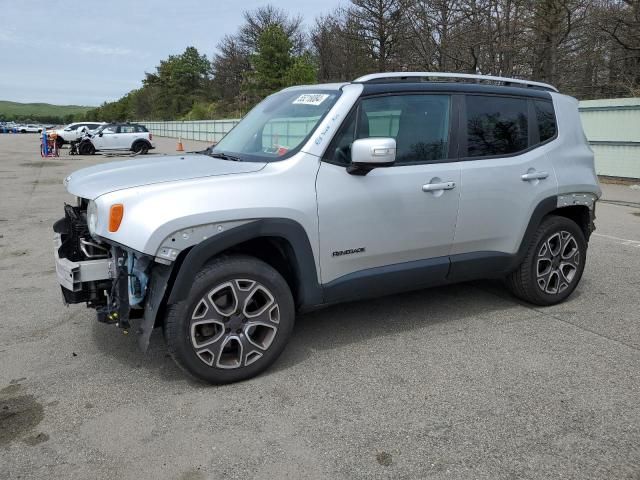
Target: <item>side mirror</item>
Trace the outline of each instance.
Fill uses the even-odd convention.
[[[352,162],[347,168],[347,172],[353,175],[365,175],[374,168],[391,166],[395,162],[396,156],[396,141],[392,138],[377,138],[368,138],[355,140],[351,147],[351,154]]]

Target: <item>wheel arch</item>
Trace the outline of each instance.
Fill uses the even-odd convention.
[[[575,222],[581,229],[587,242],[593,230],[593,217],[589,208],[585,205],[571,205],[567,206],[559,207],[548,213],[548,215],[555,215],[565,217]]]
[[[534,209],[521,241],[520,246],[508,270],[513,271],[521,262],[525,256],[532,238],[546,216],[552,215],[556,215],[568,218],[576,222],[583,232],[588,242],[590,234],[594,230],[593,223],[595,205],[592,210],[586,205],[561,205],[558,196],[554,195],[541,200]]]
[[[142,143],[147,145],[148,148],[151,148],[151,144],[148,140],[140,138],[135,140],[134,140],[132,144],[131,145],[130,150],[135,150],[135,146]]]
[[[215,257],[226,254],[242,253],[256,257],[273,267],[283,276],[291,288],[297,307],[318,305],[322,303],[322,289],[318,282],[315,259],[308,236],[301,224],[289,219],[276,218],[257,220],[234,228],[203,241],[188,250],[178,269],[167,300],[169,304],[176,303],[186,298],[189,292],[193,279],[199,270]]]

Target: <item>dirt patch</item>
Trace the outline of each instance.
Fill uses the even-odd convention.
[[[27,162],[19,164],[20,166],[27,167],[37,168],[46,167],[51,167],[64,166],[65,164],[61,162],[49,161],[42,161],[38,162]]]
[[[32,446],[45,442],[49,439],[49,435],[41,432],[41,433],[26,438],[24,441],[27,445]]]
[[[8,445],[18,439],[31,434],[33,429],[40,424],[44,417],[44,407],[37,401],[33,395],[27,394],[23,394],[21,385],[17,383],[4,388],[0,392],[0,447]],[[43,433],[29,436],[24,440],[28,445],[35,445],[48,440],[49,436]]]
[[[640,217],[640,212],[632,212],[632,215]]]
[[[36,180],[30,183],[34,185],[62,185],[62,181],[63,180],[55,178],[57,179],[44,179]]]
[[[376,461],[381,465],[386,467],[391,465],[393,463],[392,456],[392,455],[386,452],[382,451],[383,452],[379,452],[376,456]]]
[[[601,183],[611,184],[624,185],[630,186],[631,185],[638,184],[638,179],[634,178],[618,177],[605,176],[599,175],[598,178]]]

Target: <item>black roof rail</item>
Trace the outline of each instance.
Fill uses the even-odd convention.
[[[549,84],[526,80],[495,76],[459,73],[433,72],[386,72],[364,75],[352,81],[356,83],[405,81],[415,78],[427,79],[432,78],[458,80],[472,80],[478,83],[483,82],[500,83],[506,86],[521,86],[558,92],[557,88]]]

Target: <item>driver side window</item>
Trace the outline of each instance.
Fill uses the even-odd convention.
[[[325,160],[340,165],[347,165],[351,163],[351,146],[354,140],[375,137],[395,138],[396,142],[396,164],[426,163],[439,161],[448,158],[449,138],[450,95],[414,94],[412,95],[394,95],[365,98],[347,118],[334,138],[325,155]]]

